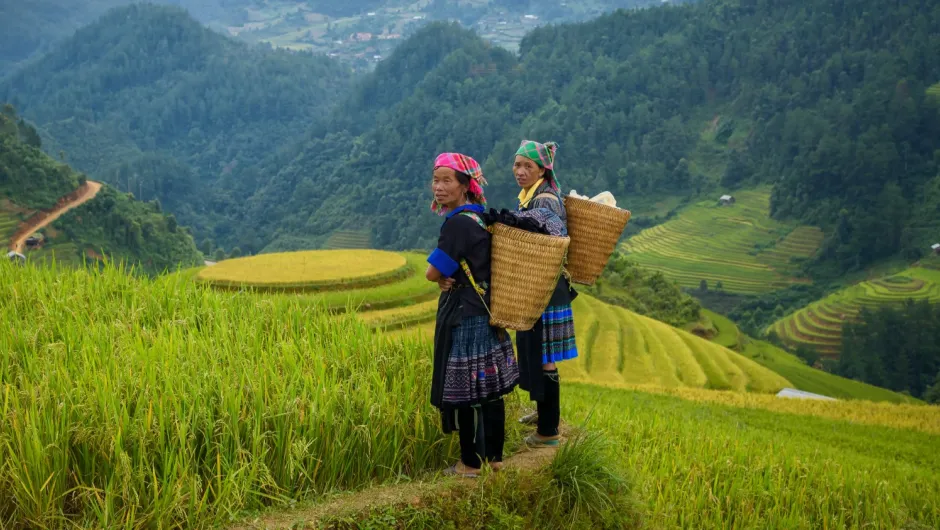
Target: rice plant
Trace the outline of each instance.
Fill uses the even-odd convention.
[[[101,527],[193,527],[222,522],[236,513],[338,489],[353,489],[439,467],[454,456],[453,439],[440,436],[439,418],[427,402],[432,355],[426,342],[407,339],[394,341],[377,335],[351,315],[336,317],[319,305],[291,297],[258,297],[243,293],[218,292],[175,274],[149,281],[109,267],[101,271],[22,267],[3,262],[0,266],[0,494],[0,522],[15,527],[64,527],[69,523]]]

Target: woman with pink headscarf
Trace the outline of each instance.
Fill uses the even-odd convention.
[[[479,165],[473,158],[457,153],[443,153],[435,160],[432,181],[433,200],[431,210],[445,218],[436,248],[429,256],[426,278],[442,285],[435,329],[431,403],[441,411],[443,432],[459,432],[461,460],[447,470],[448,474],[476,476],[485,462],[496,470],[501,466],[505,431],[505,410],[503,396],[513,391],[518,382],[519,372],[510,338],[506,331],[489,325],[490,235],[482,218],[486,202],[482,187],[486,183]]]

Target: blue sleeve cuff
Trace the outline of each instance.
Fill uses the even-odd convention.
[[[433,266],[446,277],[452,277],[460,265],[438,247],[427,257],[427,262]]]

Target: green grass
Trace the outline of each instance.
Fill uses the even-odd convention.
[[[918,400],[885,389],[835,375],[810,367],[794,355],[763,341],[758,341],[747,338],[742,349],[742,354],[785,377],[798,389],[841,399],[851,399],[897,403],[912,403]]]
[[[685,288],[698,288],[702,279],[706,280],[710,289],[715,289],[720,280],[724,291],[745,294],[758,294],[809,281],[798,276],[798,262],[813,256],[822,240],[822,232],[815,228],[769,219],[769,189],[763,189],[735,192],[736,204],[727,207],[717,206],[717,197],[695,203],[681,211],[676,218],[643,231],[622,245],[629,258],[645,267],[660,271]]]
[[[590,414],[589,425],[612,439],[643,503],[643,525],[652,528],[936,528],[940,523],[940,453],[934,450],[940,443],[939,435],[807,416],[741,408],[711,403],[696,403],[669,396],[578,384],[564,386],[562,402],[563,416],[569,422],[580,422]]]
[[[736,325],[733,321],[722,315],[703,308],[702,315],[710,322],[716,333],[710,340],[724,347],[734,349],[739,345],[740,339],[740,333]]]
[[[0,527],[17,521],[16,527],[84,526],[105,527],[198,527],[225,522],[231,513],[337,489],[348,489],[441,467],[454,456],[453,438],[440,435],[439,418],[427,402],[432,355],[426,342],[391,342],[350,316],[337,316],[298,297],[267,297],[216,291],[178,273],[153,280],[136,278],[117,270],[54,270],[0,263],[0,322],[0,412]]]
[[[336,315],[304,296],[258,295],[213,290],[192,280],[192,269],[150,280],[110,268],[57,270],[0,263],[0,320],[5,324],[0,346],[0,527],[202,527],[223,525],[242,514],[291,505],[292,500],[406,480],[443,467],[455,458],[454,438],[440,435],[440,417],[427,401],[432,358],[428,341],[377,334],[352,315]],[[588,351],[597,367],[631,368],[641,351],[649,352],[650,366],[671,365],[679,397],[574,384],[563,370],[563,419],[576,425],[590,414],[589,432],[603,435],[615,459],[610,463],[573,452],[545,469],[553,492],[548,506],[578,507],[598,527],[617,527],[598,492],[578,487],[616,489],[604,471],[616,466],[629,481],[637,512],[646,527],[752,528],[900,527],[917,523],[934,528],[940,521],[940,458],[934,449],[940,441],[940,416],[936,407],[850,402],[806,402],[757,393],[721,392],[690,387],[692,381],[736,388],[754,383],[757,364],[680,330],[583,297],[597,323],[595,334],[583,334],[600,348],[620,343],[621,352]],[[526,511],[499,514],[504,527],[524,527]],[[510,398],[510,418],[515,417],[522,392]],[[620,324],[620,337],[606,331],[611,322]],[[615,353],[615,362],[601,355]]]
[[[767,331],[773,331],[791,347],[808,346],[827,357],[838,357],[841,348],[843,323],[856,318],[861,308],[874,308],[899,304],[909,299],[940,303],[940,271],[914,267],[892,276],[862,282],[841,290],[788,315],[769,326]]]

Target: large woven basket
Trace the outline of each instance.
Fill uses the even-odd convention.
[[[567,215],[567,229],[571,240],[568,256],[567,269],[573,282],[585,285],[593,285],[604,269],[617,243],[631,216],[630,211],[570,196],[564,198]]]
[[[494,326],[519,331],[530,330],[541,317],[548,304],[561,275],[570,241],[569,237],[558,237],[535,233],[496,223],[489,228],[492,233],[490,323]]]

